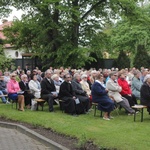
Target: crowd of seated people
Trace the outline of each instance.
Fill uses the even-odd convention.
[[[61,67],[57,69],[51,67],[45,72],[41,72],[38,67],[32,70],[27,65],[24,70],[18,65],[17,69],[12,72],[7,71],[3,73],[1,71],[0,80],[0,92],[1,98],[3,103],[9,103],[8,99],[15,100],[17,99],[19,104],[19,110],[24,111],[24,104],[27,108],[31,108],[31,99],[37,98],[41,98],[48,102],[50,112],[54,112],[53,102],[56,98],[60,99],[64,101],[64,108],[65,112],[74,115],[87,113],[91,106],[92,101],[98,103],[98,109],[104,111],[104,119],[109,121],[110,117],[110,113],[115,102],[122,107],[123,107],[128,114],[133,114],[135,110],[132,109],[132,106],[140,103],[148,106],[149,109],[150,105],[148,99],[149,99],[150,91],[146,92],[145,88],[149,88],[149,78],[145,78],[150,75],[149,70],[143,67],[139,70],[135,68],[118,70],[118,68],[106,69],[101,69],[97,70],[93,68],[89,70],[81,69],[71,69],[71,67],[65,68]],[[108,103],[108,110],[102,105],[104,100],[103,96],[107,99]],[[94,91],[96,90],[95,86],[98,87],[99,91]],[[20,93],[21,90],[24,93]],[[99,92],[99,95],[95,95]],[[8,95],[8,97],[2,95]],[[103,93],[105,95],[100,95]]]

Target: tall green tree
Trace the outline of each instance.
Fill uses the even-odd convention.
[[[21,21],[14,22],[14,27],[6,30],[6,34],[10,42],[17,47],[21,47],[25,48],[29,51],[35,52],[40,57],[44,60],[48,59],[50,60],[48,65],[59,66],[59,65],[79,67],[84,66],[85,61],[91,61],[95,60],[89,57],[91,52],[95,51],[98,55],[102,48],[97,48],[99,44],[106,41],[97,41],[97,45],[94,39],[95,35],[104,28],[105,24],[109,23],[112,19],[116,19],[122,17],[122,16],[127,17],[131,20],[136,17],[137,18],[141,15],[140,11],[136,11],[140,8],[136,4],[137,0],[113,0],[109,1],[105,0],[57,0],[35,0],[31,1],[27,0],[20,1],[16,0],[5,0],[5,4],[1,2],[1,8],[3,7],[8,8],[6,7],[10,5],[23,10],[26,12],[23,16]]]
[[[133,62],[133,66],[139,69],[142,67],[144,67],[149,68],[150,60],[150,56],[149,56],[147,51],[146,50],[144,45],[138,45],[137,49],[137,53],[136,54]]]
[[[121,50],[118,57],[116,61],[116,65],[118,65],[116,67],[120,68],[118,69],[126,68],[130,68],[130,59],[127,55],[126,52],[125,52],[122,50]]]
[[[144,45],[145,48],[148,52],[150,49],[150,25],[149,27],[150,21],[150,17],[149,6],[145,7],[143,7],[138,10],[139,11],[138,14],[142,13],[143,15],[141,16],[140,14],[138,18],[132,20],[125,18],[116,23],[112,29],[111,41],[112,45],[114,51],[117,52],[123,49],[126,53],[130,54],[130,57],[133,59],[138,49],[136,48],[140,45]]]

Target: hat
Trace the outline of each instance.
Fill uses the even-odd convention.
[[[147,74],[144,78],[144,82],[145,82],[150,78],[150,74]]]

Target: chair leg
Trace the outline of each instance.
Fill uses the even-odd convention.
[[[96,105],[94,105],[94,118],[96,115]]]
[[[41,104],[42,110],[43,112],[44,103]]]
[[[104,112],[100,111],[100,117],[102,117],[102,113]]]
[[[37,106],[36,111],[40,110],[38,109],[39,103],[37,101]]]
[[[17,104],[18,106],[18,101],[16,99],[16,110],[18,107]]]

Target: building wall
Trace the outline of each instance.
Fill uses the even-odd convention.
[[[9,58],[16,59],[22,59],[22,55],[23,51],[14,50],[13,48],[8,48],[10,49],[4,49],[5,56]]]

